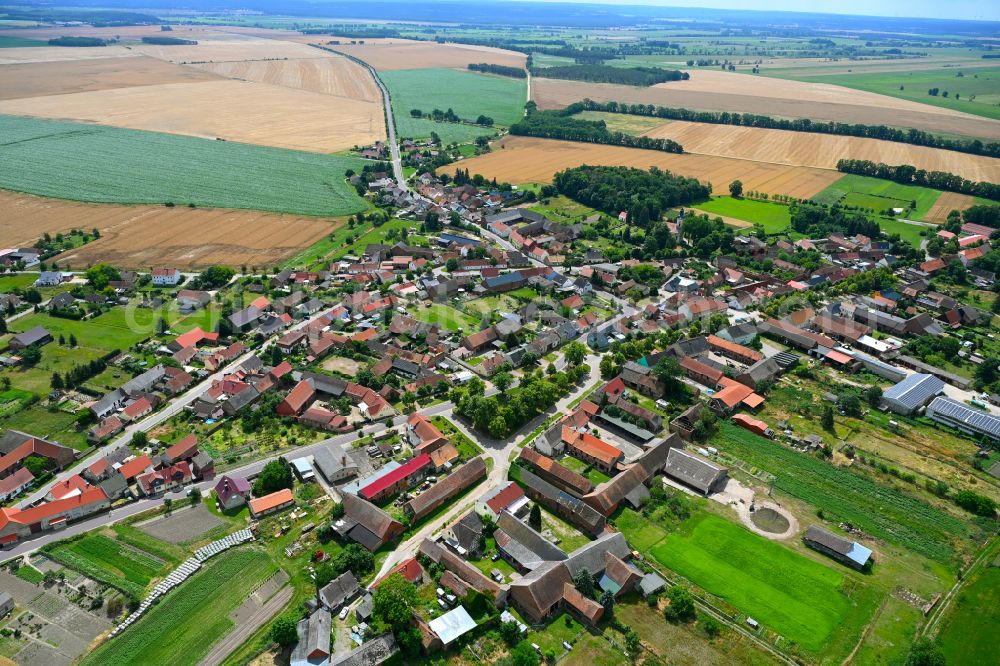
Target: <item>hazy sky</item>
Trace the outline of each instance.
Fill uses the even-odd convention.
[[[771,10],[904,17],[917,17],[986,20],[1000,20],[1000,3],[996,0],[813,0],[807,2],[792,0],[757,0],[750,2],[735,0],[549,0],[557,2],[582,2],[602,4],[651,5],[686,7],[726,8],[753,10]]]

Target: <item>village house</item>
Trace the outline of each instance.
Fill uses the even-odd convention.
[[[230,511],[246,504],[248,498],[250,497],[251,489],[250,483],[244,478],[240,477],[231,477],[227,475],[223,475],[216,484],[214,490],[218,502],[223,511]]]
[[[346,538],[358,543],[372,552],[376,551],[387,543],[401,535],[404,529],[402,523],[393,519],[390,515],[370,502],[349,493],[343,493],[342,498],[344,509],[344,516],[334,522],[333,528],[341,537]]]
[[[278,512],[286,510],[293,507],[295,503],[295,499],[290,489],[285,488],[259,498],[251,499],[248,503],[251,516],[255,519],[259,519]]]
[[[623,454],[620,449],[586,432],[581,432],[563,425],[561,437],[569,454],[597,468],[606,474],[613,474],[616,466],[623,458]]]

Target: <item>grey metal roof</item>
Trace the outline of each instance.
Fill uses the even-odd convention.
[[[428,625],[446,646],[464,634],[474,629],[477,625],[464,607],[459,606],[443,615],[430,621]]]
[[[665,473],[669,476],[678,480],[702,492],[707,492],[717,480],[721,474],[725,473],[725,469],[714,464],[705,459],[678,448],[671,448],[668,454]]]
[[[1000,418],[971,408],[954,399],[938,395],[928,406],[928,415],[940,414],[975,431],[995,438],[1000,439]]]
[[[911,411],[923,406],[932,397],[944,391],[944,382],[933,375],[921,373],[916,373],[905,378],[884,392],[883,398],[904,406]]]

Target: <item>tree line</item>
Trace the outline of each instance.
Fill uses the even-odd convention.
[[[527,116],[510,127],[510,134],[518,135],[639,148],[674,153],[683,153],[683,146],[674,140],[632,135],[617,131],[611,132],[604,121],[591,121],[574,118],[564,111],[536,111],[533,102],[529,102]]]
[[[646,87],[670,81],[687,80],[689,76],[688,72],[651,67],[635,67],[631,68],[617,67],[601,64],[578,64],[572,65],[532,68],[532,73],[537,76],[548,78],[628,85]]]
[[[712,188],[694,179],[676,175],[655,167],[647,171],[631,167],[603,166],[590,166],[584,165],[559,172],[554,176],[554,184],[560,193],[588,206],[616,215],[622,211],[629,211],[631,223],[640,225],[659,219],[667,209],[708,199]]]
[[[73,47],[100,47],[108,45],[109,41],[102,39],[93,37],[71,36],[61,36],[63,37],[53,38],[48,40],[48,45],[52,46]]]
[[[198,41],[166,36],[145,36],[141,38],[143,43],[149,44],[160,45],[197,45]]]
[[[878,139],[902,143],[952,150],[958,152],[995,157],[1000,157],[1000,141],[986,143],[979,139],[966,139],[941,136],[913,128],[902,129],[880,125],[868,125],[856,123],[826,122],[807,119],[794,119],[778,118],[757,114],[745,114],[726,112],[696,111],[683,108],[657,106],[650,104],[631,104],[612,101],[601,102],[585,99],[568,107],[578,109],[572,113],[584,110],[592,110],[663,118],[673,120],[764,128]]]
[[[527,72],[521,68],[499,65],[488,63],[471,63],[467,66],[469,70],[485,73],[489,73],[504,76],[523,79],[527,77]]]
[[[877,221],[871,219],[864,215],[849,213],[838,207],[828,208],[818,205],[803,204],[790,206],[791,225],[794,230],[811,238],[818,238],[825,237],[833,233],[839,233],[849,236],[860,234],[873,238],[878,238],[881,233],[881,229]]]
[[[911,165],[889,165],[866,160],[842,159],[837,162],[837,168],[840,172],[884,179],[907,185],[922,186],[1000,201],[1000,184],[972,181],[952,173],[919,169]]]

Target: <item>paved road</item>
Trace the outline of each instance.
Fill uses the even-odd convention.
[[[386,118],[387,133],[395,180],[401,189],[408,190],[407,184],[403,175],[400,153],[396,135],[393,111],[390,94],[373,67],[355,57],[356,61],[360,63],[368,69],[380,90],[382,95]]]

